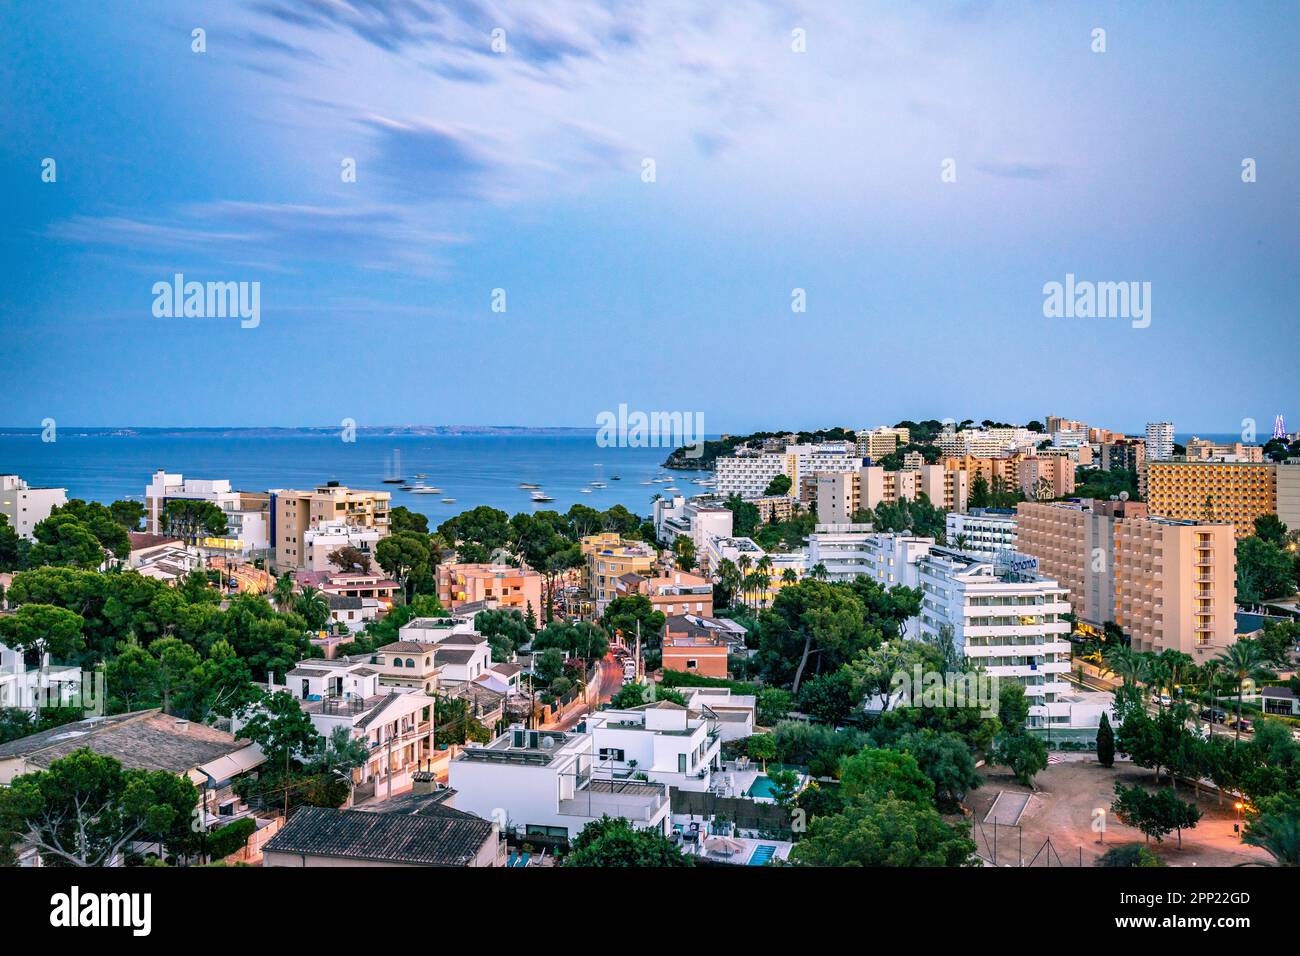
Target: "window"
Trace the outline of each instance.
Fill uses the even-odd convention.
[[[678,755],[678,772],[684,774],[687,770],[687,755],[683,753]]]
[[[625,758],[625,750],[618,748],[599,748],[599,757],[603,760],[609,760],[617,762],[624,762]]]
[[[687,659],[686,665],[688,669],[696,669],[698,666],[698,659]]]
[[[406,661],[406,667],[410,668],[414,668],[415,664],[413,660],[408,658]]]

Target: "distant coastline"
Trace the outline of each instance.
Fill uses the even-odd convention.
[[[335,436],[343,429],[342,425],[323,426],[271,427],[243,426],[206,426],[184,427],[109,426],[97,427],[57,426],[60,436],[99,437],[229,437],[248,438],[267,437],[278,438]],[[358,425],[354,429],[358,436],[373,437],[541,436],[574,437],[594,435],[597,428],[560,426],[538,427],[510,425]],[[0,427],[0,437],[18,437],[41,436],[42,426],[28,427]]]

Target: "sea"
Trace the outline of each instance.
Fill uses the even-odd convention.
[[[485,504],[511,514],[549,509],[563,512],[576,502],[601,510],[620,504],[637,514],[650,515],[653,494],[672,495],[671,487],[688,496],[708,490],[691,482],[710,473],[664,469],[668,448],[610,448],[597,446],[595,430],[575,429],[546,433],[419,435],[357,434],[354,441],[343,441],[337,430],[311,429],[163,429],[61,429],[55,433],[56,441],[43,441],[40,429],[0,429],[0,474],[17,474],[34,487],[65,487],[69,497],[108,503],[120,498],[141,501],[152,474],[159,469],[197,479],[228,479],[236,490],[263,491],[273,488],[309,489],[331,480],[355,488],[391,491],[394,503],[428,516],[435,525],[467,509]],[[441,490],[436,494],[412,494],[382,480],[400,476]],[[535,503],[521,483],[537,484],[554,501]],[[1240,439],[1239,435],[1204,432],[1199,437],[1226,442]],[[1175,440],[1185,443],[1192,433],[1179,433]]]
[[[653,494],[671,495],[673,486],[687,495],[707,490],[690,482],[708,472],[663,469],[669,448],[613,448],[597,446],[595,430],[560,434],[418,435],[359,435],[345,443],[337,432],[278,430],[273,434],[171,429],[157,435],[138,431],[101,432],[59,429],[54,442],[42,441],[39,431],[0,433],[0,474],[17,474],[34,487],[65,487],[69,497],[108,503],[118,499],[142,500],[153,473],[160,469],[198,479],[228,479],[235,490],[310,489],[329,481],[360,489],[391,491],[394,503],[428,516],[433,526],[475,506],[487,505],[511,514],[549,509],[562,512],[579,503],[601,510],[620,504],[639,515],[651,514]],[[400,476],[441,490],[436,494],[412,494],[382,480]],[[536,484],[553,502],[532,502],[530,489],[519,489],[520,483]]]

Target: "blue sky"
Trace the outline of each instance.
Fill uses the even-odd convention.
[[[1168,418],[1182,430],[1235,431],[1243,417],[1300,419],[1289,358],[1300,343],[1299,8],[1295,3],[1116,4],[739,0],[733,3],[260,0],[220,5],[171,0],[51,2],[6,6],[0,31],[0,311],[4,425],[242,425],[454,423],[592,426],[602,409],[703,411],[708,432],[953,417],[1022,420],[1056,413],[1122,428]],[[153,317],[151,287],[179,271],[189,279],[261,282],[261,322]],[[1042,286],[1065,278],[1152,283],[1151,327],[1135,330],[1126,319],[1045,319]],[[57,160],[57,182],[41,182],[42,158]],[[791,312],[791,289],[806,289],[807,312]],[[1257,161],[1258,182],[1240,181],[1244,157]],[[342,159],[356,159],[357,182],[341,181]],[[206,30],[206,53],[191,52],[193,28]],[[956,160],[957,182],[940,181],[944,159]],[[506,290],[506,313],[490,310],[494,288]],[[791,51],[793,29],[806,30],[806,53]],[[1106,29],[1106,52],[1091,51],[1095,27]],[[642,181],[644,158],[655,159],[656,182]],[[506,52],[490,48],[496,28],[505,31]]]

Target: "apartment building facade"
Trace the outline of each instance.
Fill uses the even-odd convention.
[[[1171,459],[1173,455],[1175,441],[1174,425],[1169,422],[1147,423],[1145,430],[1146,457],[1147,461],[1163,461]]]
[[[1015,551],[1017,541],[1017,519],[1015,510],[1005,509],[973,508],[966,512],[949,511],[946,517],[946,539],[948,544],[973,554],[979,554],[991,557],[999,551]]]
[[[1016,468],[1021,491],[1028,500],[1035,501],[1065,497],[1075,493],[1075,463],[1067,456],[1035,455],[1021,459]]]
[[[1254,522],[1256,518],[1277,512],[1277,465],[1271,463],[1156,461],[1148,459],[1143,471],[1144,497],[1148,503],[1151,514],[1184,521],[1228,522],[1234,525],[1238,538],[1254,534]]]
[[[378,532],[381,539],[388,535],[391,493],[383,491],[354,490],[333,481],[309,491],[286,489],[274,489],[270,491],[271,538],[276,568],[280,570],[295,570],[305,568],[307,559],[306,532],[321,525],[342,523],[351,527],[372,529]]]
[[[544,616],[543,579],[540,573],[530,569],[498,564],[443,563],[438,566],[436,573],[437,596],[443,607],[454,612],[465,605],[483,603],[491,607],[510,609],[526,614],[530,606],[538,621]]]
[[[35,526],[47,518],[55,507],[61,507],[67,503],[66,489],[32,487],[18,475],[0,475],[0,512],[5,518],[9,527],[21,538],[32,541]]]
[[[619,596],[618,580],[624,574],[635,574],[648,578],[652,577],[657,560],[657,551],[646,543],[626,540],[616,533],[608,532],[583,537],[580,542],[580,550],[585,562],[585,586],[598,614],[602,613],[611,601]]]
[[[1019,564],[988,561],[947,548],[933,548],[920,561],[918,567],[923,606],[918,621],[921,637],[937,641],[949,628],[956,646],[971,664],[978,664],[1000,681],[1014,681],[1024,687],[1029,706],[1029,727],[1069,725],[1071,704],[1059,699],[1068,693],[1069,685],[1062,676],[1070,670],[1068,635],[1071,627],[1065,616],[1070,610],[1065,588],[1055,581],[1032,570],[1032,562],[1021,558]]]
[[[1156,652],[1175,650],[1191,655],[1199,666],[1220,653],[1235,641],[1235,539],[1233,525],[1203,523],[1155,517],[1118,519],[1115,524],[1115,622],[1130,636],[1134,650]]]

